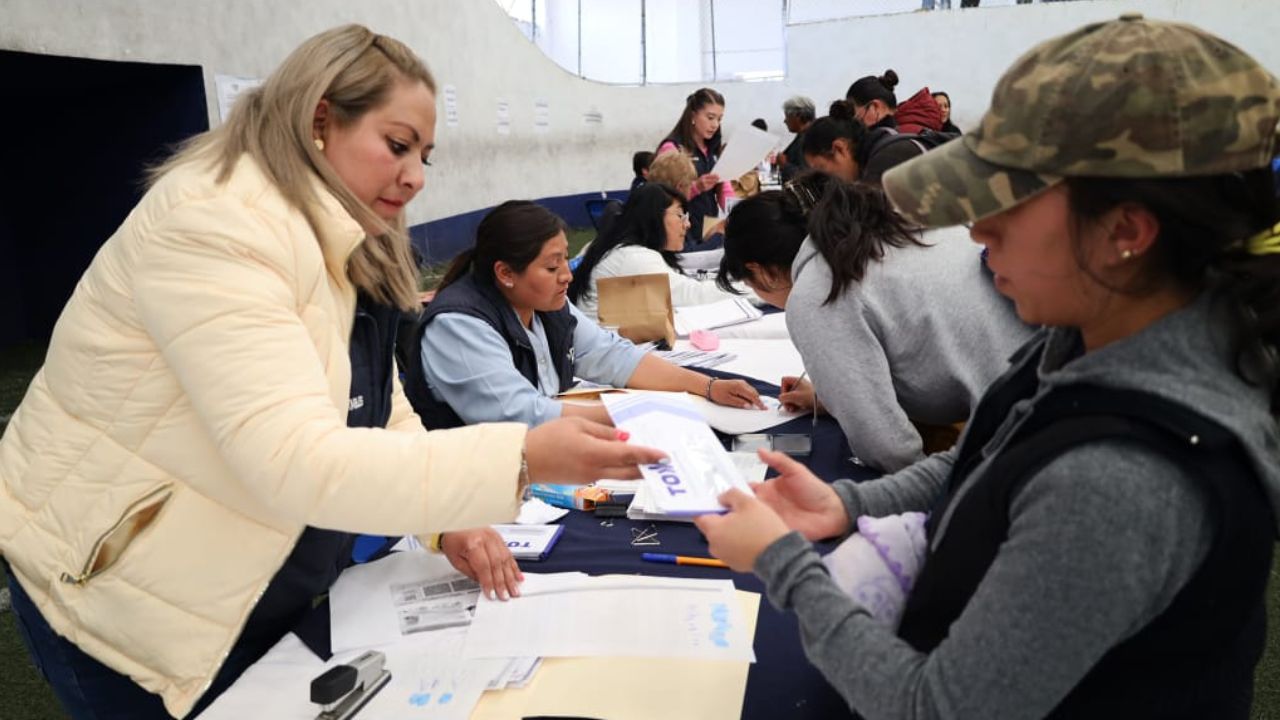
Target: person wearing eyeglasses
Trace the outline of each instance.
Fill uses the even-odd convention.
[[[605,234],[595,240],[585,254],[570,286],[569,298],[584,315],[593,320],[597,319],[598,305],[597,282],[603,278],[667,273],[674,307],[711,303],[735,296],[722,290],[710,279],[700,280],[683,274],[678,254],[684,245],[685,232],[691,221],[684,197],[667,184],[652,182],[631,194],[618,219]]]

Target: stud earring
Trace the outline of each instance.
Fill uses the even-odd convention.
[[[1127,249],[1122,251],[1120,255],[1122,260],[1130,260],[1133,256],[1133,252]]]
[[[507,281],[505,282],[504,283],[505,287],[509,288],[513,288],[515,284],[511,281]]]
[[[319,151],[323,152],[325,148],[325,144],[323,139],[319,137],[315,137],[313,140],[314,145]]]

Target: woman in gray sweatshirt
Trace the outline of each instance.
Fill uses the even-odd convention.
[[[1045,326],[983,397],[958,447],[873,482],[827,485],[781,454],[763,454],[780,475],[750,495],[734,489],[720,498],[731,512],[697,518],[713,555],[763,578],[773,604],[796,611],[807,655],[854,709],[866,718],[1248,718],[1255,669],[1265,642],[1265,600],[1280,510],[1280,351],[1280,215],[1269,166],[1280,145],[1280,82],[1240,49],[1194,27],[1126,16],[1048,40],[1018,60],[996,85],[990,110],[972,134],[888,172],[884,188],[904,216],[929,227],[971,222],[973,238],[987,247],[995,282],[1025,321]],[[906,599],[900,627],[884,624],[836,584],[807,540],[847,535],[860,515],[879,517],[910,511],[928,511],[920,573],[897,577]]]
[[[892,210],[880,188],[846,183],[816,172],[791,181],[785,190],[766,192],[740,202],[729,216],[719,280],[724,287],[741,280],[767,301],[786,310],[787,327],[813,385],[811,390],[784,377],[782,401],[805,410],[816,401],[840,423],[856,458],[885,472],[898,470],[924,458],[924,445],[915,424],[946,425],[966,421],[985,388],[1008,367],[1009,357],[1034,331],[1017,318],[1012,304],[997,293],[977,247],[963,230],[917,232]]]

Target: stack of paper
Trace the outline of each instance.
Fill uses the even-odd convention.
[[[706,304],[680,307],[674,310],[674,320],[676,332],[679,336],[686,337],[694,330],[708,330],[747,322],[761,318],[763,313],[745,298],[733,298]]]
[[[736,360],[737,356],[733,353],[721,352],[711,352],[689,349],[687,350],[656,351],[652,353],[672,364],[683,367],[712,368]]]

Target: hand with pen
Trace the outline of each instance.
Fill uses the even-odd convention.
[[[789,412],[807,412],[812,410],[815,415],[826,412],[816,397],[812,383],[805,379],[803,372],[800,377],[790,376],[785,376],[781,379],[779,400],[782,404],[783,409]]]

